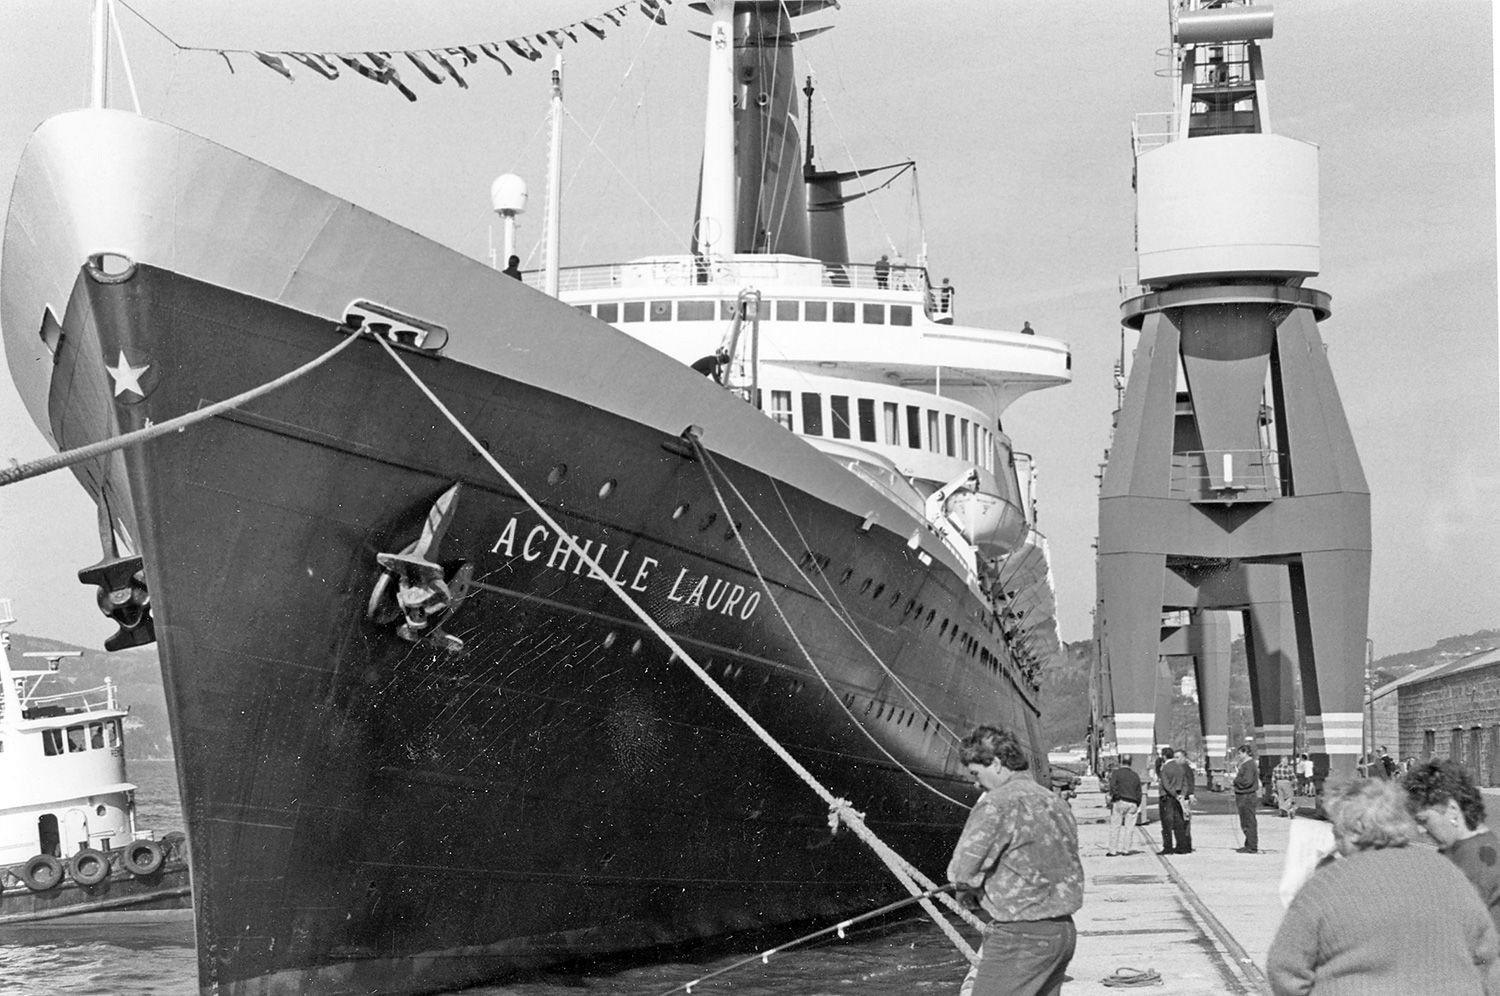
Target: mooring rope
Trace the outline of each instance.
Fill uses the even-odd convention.
[[[749,730],[829,806],[830,818],[844,822],[876,854],[913,897],[936,888],[935,884],[870,830],[859,812],[846,800],[837,797],[792,755],[711,676],[659,623],[624,590],[585,548],[574,539],[468,429],[385,341],[377,339],[389,356],[466,441],[564,543],[647,628],[672,651],[674,660],[680,660]],[[977,953],[928,899],[921,899],[921,906],[972,964],[977,962]],[[982,930],[983,923],[969,911],[963,910],[972,926]]]
[[[133,445],[138,445],[165,435],[182,431],[191,426],[254,400],[300,378],[334,357],[364,333],[354,333],[347,336],[330,350],[286,374],[243,393],[156,424],[149,424],[139,429],[22,464],[12,461],[12,465],[0,471],[0,486],[5,486],[81,463]]]
[[[795,645],[828,693],[859,731],[877,750],[918,785],[948,802],[966,809],[963,803],[926,782],[891,753],[854,715],[820,669],[778,602],[770,584],[744,540],[740,529],[732,529],[733,534],[772,607],[785,626]],[[724,515],[732,523],[734,519],[711,471],[717,471],[735,492],[762,530],[813,591],[822,596],[816,585],[797,565],[727,476],[717,464],[695,436],[691,441],[704,467],[707,480]],[[935,712],[902,685],[913,702],[942,725]],[[900,685],[900,681],[866,643],[880,667]],[[849,622],[841,617],[838,611],[823,598],[833,615],[853,630]]]
[[[690,994],[696,986],[756,962],[768,964],[771,957],[778,955],[790,949],[834,933],[841,939],[846,938],[848,929],[863,922],[883,916],[922,900],[953,890],[956,884],[951,883],[931,891],[888,904],[757,953],[710,972],[689,982],[679,984],[658,995],[667,996],[680,991]]]
[[[818,572],[833,594],[837,604],[831,601],[792,557],[729,476],[722,469],[712,455],[695,440],[695,444],[703,455],[706,474],[712,487],[713,481],[709,469],[718,473],[758,525],[806,584],[816,593],[834,616],[843,624],[881,669],[921,712],[931,717],[935,724],[957,744],[961,739],[957,733],[900,678],[885,662],[852,620],[852,615],[838,598],[833,586],[819,563]],[[773,481],[772,487],[804,549],[811,549]],[[734,519],[715,486],[715,492],[727,517]],[[950,801],[962,806],[962,802],[943,795]],[[754,568],[754,562],[746,548],[745,553]]]

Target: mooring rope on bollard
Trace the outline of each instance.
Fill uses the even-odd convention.
[[[863,816],[835,795],[798,761],[705,670],[644,608],[623,589],[586,549],[552,517],[527,489],[496,459],[386,342],[377,339],[389,356],[484,461],[491,467],[590,570],[646,627],[672,651],[674,660],[680,660],[745,726],[827,804],[832,813],[866,843],[972,964],[977,962],[978,954],[922,893],[936,889],[935,884],[864,825]],[[972,926],[983,926],[977,917],[968,914]]]

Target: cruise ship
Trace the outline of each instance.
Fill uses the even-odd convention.
[[[957,740],[978,722],[1016,729],[1047,778],[1038,720],[1040,674],[1060,653],[1046,540],[1036,528],[1033,461],[1003,431],[1004,410],[1025,393],[1070,381],[1068,345],[1041,335],[963,325],[956,299],[917,265],[852,263],[842,216],[850,173],[819,168],[802,142],[794,50],[802,21],[832,3],[710,0],[698,22],[709,48],[703,168],[694,241],[677,253],[510,276],[251,158],[163,122],[103,109],[52,118],[32,136],[16,177],[0,262],[0,324],[14,384],[40,429],[67,459],[98,507],[103,561],[80,574],[119,627],[108,647],[158,643],[187,826],[203,993],[439,992],[547,965],[865,910],[904,893],[868,845],[848,830],[831,833],[826,787],[910,865],[939,877],[976,792],[957,757]]]

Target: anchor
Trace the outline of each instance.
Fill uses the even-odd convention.
[[[367,609],[367,618],[379,626],[394,627],[398,637],[416,644],[427,643],[452,653],[460,653],[464,647],[464,640],[442,631],[441,626],[452,618],[472,589],[473,566],[465,561],[446,566],[428,559],[441,542],[454,516],[460,484],[455,483],[434,501],[426,517],[420,537],[399,552],[376,553],[376,561],[383,570],[372,590]],[[390,590],[393,579],[397,585],[393,598]]]
[[[97,508],[99,532],[104,555],[100,562],[77,571],[80,582],[97,587],[96,598],[100,611],[119,626],[118,631],[104,642],[104,648],[111,652],[156,642],[149,592],[145,577],[143,559],[140,555],[121,556],[113,533],[111,512],[107,495],[101,491]]]
[[[154,626],[150,608],[150,596],[145,580],[142,556],[109,558],[78,572],[80,582],[97,586],[97,603],[102,613],[119,625],[120,629],[103,643],[106,650],[114,651],[155,642]]]

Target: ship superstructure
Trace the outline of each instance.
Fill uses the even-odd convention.
[[[201,985],[206,993],[433,991],[498,978],[524,967],[862,909],[892,895],[893,884],[852,834],[829,835],[829,809],[665,647],[658,630],[822,784],[836,787],[876,833],[919,868],[940,871],[975,793],[953,747],[968,726],[995,721],[1020,731],[1045,778],[1037,673],[1058,647],[1045,542],[1034,526],[1030,473],[998,423],[1005,405],[1027,390],[1068,380],[1067,347],[1041,337],[964,328],[921,268],[866,268],[812,249],[828,218],[809,223],[806,247],[768,222],[797,206],[747,209],[750,188],[720,137],[743,125],[709,118],[698,235],[687,253],[558,273],[561,301],[242,155],[167,125],[109,111],[54,118],[33,137],[16,182],[0,275],[0,315],[13,376],[34,417],[61,449],[162,425],[285,378],[276,391],[73,468],[100,505],[106,563],[88,573],[126,642],[159,643],[193,858]],[[764,38],[793,39],[786,19],[823,4],[712,3],[710,78]],[[747,210],[770,235],[739,245]],[[826,210],[832,181],[812,170]]]

